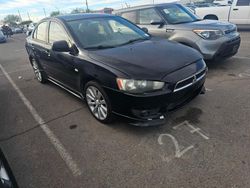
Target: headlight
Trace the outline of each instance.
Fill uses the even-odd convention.
[[[224,35],[223,31],[219,30],[193,30],[193,32],[194,32],[201,37],[208,40],[215,40],[223,36]]]
[[[163,88],[165,84],[164,82],[155,81],[137,80],[127,79],[117,78],[117,80],[118,88],[123,91],[125,91],[131,93],[141,93],[148,92],[156,90],[159,90]]]

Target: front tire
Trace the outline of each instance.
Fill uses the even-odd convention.
[[[36,78],[40,83],[46,83],[47,80],[46,79],[45,73],[42,71],[41,70],[39,65],[35,59],[33,57],[31,60],[32,67]]]
[[[107,95],[100,85],[98,83],[91,81],[86,84],[84,92],[85,99],[87,103],[88,108],[94,117],[99,121],[106,124],[111,122],[113,118],[111,104]]]

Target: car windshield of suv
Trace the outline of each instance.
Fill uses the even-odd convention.
[[[84,49],[98,49],[111,48],[127,44],[132,43],[136,41],[141,41],[149,39],[151,36],[131,23],[122,18],[118,17],[108,17],[106,18],[92,18],[72,21],[68,22],[70,27],[80,44]]]
[[[168,5],[163,7],[162,10],[163,14],[166,19],[168,23],[172,24],[176,24],[187,23],[194,22],[199,20],[199,18],[195,15],[182,6],[180,5],[176,5],[176,4],[174,5]]]

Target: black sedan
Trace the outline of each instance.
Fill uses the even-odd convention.
[[[27,38],[26,47],[32,67],[39,82],[43,83],[50,81],[78,97],[86,100],[89,109],[95,118],[103,123],[110,123],[114,114],[125,117],[130,119],[132,124],[147,126],[160,124],[164,123],[167,112],[176,109],[191,100],[204,91],[204,85],[207,69],[206,65],[201,56],[198,52],[190,48],[177,43],[158,38],[153,38],[146,32],[130,22],[118,16],[99,14],[80,14],[76,15],[68,15],[45,19],[38,23],[31,35]]]

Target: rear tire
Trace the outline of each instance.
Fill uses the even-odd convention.
[[[88,108],[94,117],[99,121],[106,124],[111,123],[113,119],[112,109],[110,101],[107,95],[103,89],[97,82],[91,81],[87,83],[84,90],[84,95]]]
[[[39,65],[35,59],[33,57],[31,60],[32,67],[36,78],[40,83],[46,83],[47,81],[45,74],[41,69]]]

